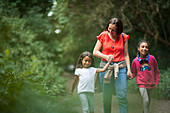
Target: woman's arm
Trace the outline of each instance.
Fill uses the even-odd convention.
[[[109,57],[113,58],[113,55],[105,55],[100,52],[100,50],[102,46],[101,42],[98,40],[95,46],[93,51],[93,55],[99,58],[102,58],[107,60],[108,62]]]
[[[130,66],[130,60],[128,50],[128,40],[126,40],[124,46],[124,56],[127,67],[127,75],[128,77],[132,77]]]
[[[76,87],[79,80],[79,76],[75,75],[75,79],[74,79],[70,93],[71,94],[72,94],[75,88]]]

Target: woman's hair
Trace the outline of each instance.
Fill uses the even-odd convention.
[[[116,30],[116,34],[119,35],[123,32],[123,24],[121,20],[117,18],[111,18],[113,19],[109,20],[108,24],[106,25],[108,26],[106,26],[104,31],[108,31],[109,24],[111,24],[116,25],[117,29]]]
[[[144,40],[143,40],[139,42],[137,46],[137,52],[140,57],[140,52],[138,50],[139,46],[140,48],[141,43],[145,42],[146,43],[147,43],[150,48],[150,43],[148,41]]]
[[[92,62],[91,63],[92,68],[94,65],[94,59],[93,55],[89,52],[88,51],[84,51],[79,57],[77,61],[76,68],[82,68],[83,67],[82,62],[82,61],[87,55],[90,59],[91,57]]]

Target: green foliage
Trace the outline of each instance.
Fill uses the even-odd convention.
[[[22,98],[26,98],[30,99],[29,105],[37,97],[33,95],[42,96],[34,103],[38,105],[38,102],[43,96],[42,95],[54,96],[63,95],[65,94],[65,84],[64,86],[65,79],[60,77],[62,70],[60,63],[61,61],[58,59],[62,57],[62,52],[63,48],[61,47],[59,42],[50,36],[54,36],[54,32],[48,32],[49,30],[53,30],[53,26],[46,18],[42,18],[41,14],[31,13],[29,13],[28,17],[31,17],[32,14],[34,18],[26,18],[26,15],[21,18],[11,15],[6,15],[5,10],[11,10],[9,9],[4,9],[1,6],[0,14],[2,15],[0,18],[0,38],[1,42],[0,47],[0,102],[0,108],[3,113],[12,112],[16,113],[21,112],[38,112],[33,110],[34,108],[30,106],[27,108],[28,105],[22,103],[27,102]],[[18,111],[19,106],[20,100],[22,104],[23,111]],[[41,110],[43,106],[36,108]],[[45,100],[41,100],[43,101],[45,106]],[[16,16],[19,13],[16,11]],[[38,23],[38,19],[40,23]],[[44,108],[42,111],[46,109]]]
[[[88,3],[87,1],[79,1],[61,0],[57,1],[58,4],[53,9],[54,15],[50,18],[55,21],[56,21],[57,24],[59,24],[58,29],[62,30],[60,31],[62,32],[58,35],[65,38],[60,39],[63,44],[65,42],[64,47],[65,45],[64,53],[64,57],[65,55],[66,59],[63,63],[63,65],[69,62],[71,64],[75,64],[76,61],[78,57],[83,51],[87,50],[91,52],[92,52],[92,50],[96,41],[96,37],[102,29],[99,29],[105,21],[103,23],[103,18],[99,18],[98,16],[103,17],[103,16],[102,12],[100,15],[100,12],[105,11],[105,13],[109,10],[104,10],[101,8],[99,8],[98,3],[102,3],[100,5],[102,6],[107,9],[109,8],[107,5],[107,2],[103,1],[97,1]],[[96,15],[96,11],[95,13],[96,10],[99,15]],[[70,55],[71,56],[73,57],[70,58]],[[103,6],[107,6],[107,7],[105,7]],[[107,16],[107,14],[104,15]]]
[[[38,11],[37,13],[42,13],[40,14],[46,15],[52,6],[53,5],[53,1],[51,0],[46,1],[38,0],[31,0],[27,1],[19,0],[11,0],[5,1],[7,0],[1,0],[0,3],[3,7],[3,8],[7,8],[8,9],[3,11],[9,14],[13,14],[13,16],[16,16],[16,11],[17,11],[19,16],[22,17],[27,13],[34,10],[31,9],[34,9],[35,11],[35,7]]]
[[[161,70],[160,73],[161,71],[160,77],[160,81],[158,90],[155,90],[153,93],[153,94],[156,98],[163,99],[161,98],[166,99],[170,99],[170,68],[166,69],[168,70]]]
[[[15,94],[14,99],[15,97],[15,104],[11,103],[8,105],[8,109],[1,109],[1,113],[57,113],[77,113],[76,110],[71,106],[75,106],[80,105],[80,103],[76,101],[80,100],[77,98],[72,98],[68,96],[64,98],[60,96],[53,96],[41,95],[37,93],[33,90],[30,90],[33,86],[36,87],[36,85],[32,85],[34,84],[28,82],[24,82],[23,85],[23,87],[19,93]],[[72,103],[73,102],[75,103]]]

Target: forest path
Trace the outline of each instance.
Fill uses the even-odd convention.
[[[129,93],[127,94],[128,98],[129,113],[144,113],[142,112],[143,110],[142,99],[140,95],[141,94],[133,94]],[[169,106],[170,108],[170,100],[161,100],[153,99],[152,98],[151,103],[150,109],[151,113],[170,113]],[[102,93],[98,93],[100,94],[96,94],[94,95],[95,107],[95,113],[103,113],[102,97]],[[68,73],[63,73],[61,76],[67,79],[66,85],[67,87],[67,89],[69,92],[74,79],[74,76],[72,74]],[[75,102],[79,102],[75,105],[77,106],[74,106],[77,112],[78,113],[82,113],[82,108],[80,103],[79,98],[77,94],[77,91],[74,91],[73,96],[75,100],[76,98]],[[116,97],[117,96],[113,96],[112,103],[113,104],[112,107],[112,113],[120,113],[119,110],[118,101]]]

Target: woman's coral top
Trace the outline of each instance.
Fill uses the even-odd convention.
[[[129,35],[127,35],[123,33],[123,37],[122,38],[122,34],[121,33],[119,37],[118,35],[118,37],[114,42],[109,36],[109,35],[108,31],[106,31],[102,32],[98,37],[97,35],[97,40],[99,40],[101,42],[102,46],[102,53],[106,55],[113,55],[114,57],[113,62],[119,62],[125,60],[124,55],[124,44],[126,40],[129,40]],[[102,61],[106,61],[106,59],[102,59]],[[123,38],[124,37],[124,40]]]

